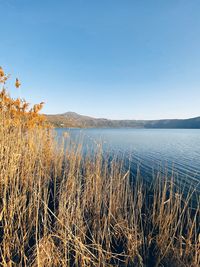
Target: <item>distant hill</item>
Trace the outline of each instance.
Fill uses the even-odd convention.
[[[54,115],[46,115],[48,120],[54,127],[61,128],[118,128],[173,128],[182,128],[187,129],[191,128],[196,129],[200,129],[200,117],[185,119],[151,120],[111,120],[103,118],[95,118],[78,114],[74,112],[66,112],[66,113]]]

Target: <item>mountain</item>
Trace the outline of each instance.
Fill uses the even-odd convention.
[[[175,119],[153,120],[111,120],[103,118],[95,118],[78,114],[74,112],[66,112],[66,113],[54,115],[46,115],[48,120],[54,127],[61,128],[118,128],[173,128],[182,128],[187,129],[191,128],[196,129],[200,129],[200,117],[193,118],[187,119]]]

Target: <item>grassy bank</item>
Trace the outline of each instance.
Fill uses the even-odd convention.
[[[64,139],[69,137],[63,137],[63,145],[57,146],[53,132],[43,118],[38,112],[43,104],[36,105],[29,111],[26,103],[19,100],[13,100],[2,90],[0,98],[0,218],[0,266],[127,266],[200,266],[200,237],[199,233],[200,213],[200,202],[199,195],[192,189],[184,196],[182,189],[175,184],[173,177],[167,178],[158,173],[151,185],[146,185],[139,174],[133,183],[131,179],[129,170],[124,170],[123,163],[114,158],[109,165],[103,158],[101,150],[93,156],[82,157],[81,147],[73,144],[70,150],[64,150]],[[194,207],[192,199],[195,199]]]

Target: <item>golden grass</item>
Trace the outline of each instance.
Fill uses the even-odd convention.
[[[54,267],[71,266],[139,266],[192,266],[196,267],[200,265],[200,237],[199,233],[200,213],[200,203],[199,194],[194,190],[188,190],[186,195],[175,183],[172,176],[169,180],[158,172],[151,185],[145,184],[139,174],[137,178],[132,182],[129,170],[124,170],[123,163],[116,159],[109,161],[104,158],[100,150],[95,155],[82,157],[81,146],[71,144],[70,149],[65,149],[64,145],[65,139],[70,137],[63,137],[63,144],[58,146],[54,137],[53,130],[49,130],[45,122],[35,110],[27,111],[19,110],[15,118],[10,110],[16,109],[11,105],[5,104],[4,100],[10,97],[4,92],[5,98],[1,98],[0,123],[0,266],[50,266]],[[35,119],[32,122],[32,114]],[[27,123],[31,119],[31,123]]]

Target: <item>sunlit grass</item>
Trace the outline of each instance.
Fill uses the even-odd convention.
[[[57,145],[53,132],[43,116],[39,114],[43,104],[36,105],[29,110],[27,102],[20,99],[14,100],[7,93],[3,87],[0,95],[0,257],[0,266],[125,266],[200,266],[200,242],[199,227],[200,219],[199,194],[194,190],[189,190],[186,196],[180,187],[176,186],[173,177],[168,178],[158,173],[151,185],[146,185],[139,173],[133,182],[128,168],[124,170],[122,162],[116,159],[106,161],[102,154],[101,149],[93,156],[82,156],[81,146],[73,144],[69,149],[65,149],[64,142],[70,136],[63,136],[63,144]],[[7,79],[2,69],[0,69],[0,79],[3,86]]]

